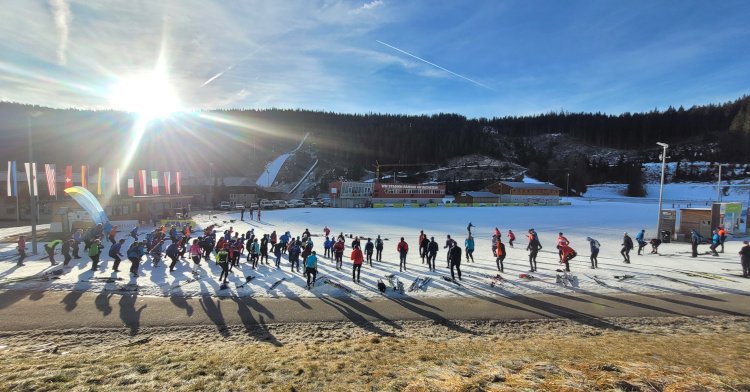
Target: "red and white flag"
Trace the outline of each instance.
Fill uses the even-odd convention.
[[[165,192],[168,196],[169,195],[171,194],[170,183],[171,172],[164,172]]]
[[[140,170],[139,173],[139,179],[141,192],[142,196],[147,194],[146,185],[146,170]]]
[[[158,171],[151,171],[151,176],[152,194],[157,195],[159,194],[158,173]]]
[[[65,189],[67,189],[73,186],[72,177],[72,166],[66,166],[65,185]]]
[[[177,194],[181,194],[181,174],[178,170],[178,172],[176,172],[176,190]]]
[[[47,182],[49,194],[51,196],[56,196],[55,170],[55,164],[45,164],[45,171]]]
[[[128,180],[128,195],[130,196],[134,196],[134,179],[130,178]]]
[[[38,190],[36,178],[36,163],[25,163],[26,174],[27,176],[27,180],[29,188],[29,193],[34,196],[38,196]]]
[[[87,177],[88,173],[87,166],[83,165],[82,168],[81,182],[81,186],[84,188],[87,188]]]

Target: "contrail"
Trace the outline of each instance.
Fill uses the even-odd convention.
[[[497,91],[485,85],[461,75],[442,67],[407,52],[395,47],[378,40],[375,40],[379,43],[410,56],[437,68],[459,77],[466,80],[483,87],[488,89],[492,91]]]
[[[228,67],[227,70],[221,72],[209,79],[203,84],[199,87],[202,87],[210,83],[232,69],[239,64],[260,50],[266,45],[264,44],[257,49],[251,53],[247,55],[237,62],[231,66]]]
[[[68,41],[69,33],[69,26],[72,19],[72,16],[69,4],[64,0],[48,0],[53,13],[54,19],[56,29],[59,35],[59,44],[57,50],[57,56],[58,64],[65,65],[67,61],[65,53]]]

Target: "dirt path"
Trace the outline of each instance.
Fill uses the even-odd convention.
[[[735,294],[631,294],[623,295],[583,294],[472,298],[430,298],[426,299],[400,298],[364,299],[323,297],[308,299],[268,299],[196,297],[143,297],[110,293],[0,291],[0,327],[4,331],[50,329],[68,329],[81,327],[108,328],[127,327],[135,335],[140,327],[215,325],[219,327],[237,325],[246,327],[272,323],[328,322],[349,321],[359,323],[406,321],[430,321],[449,325],[457,320],[491,320],[495,321],[569,319],[600,323],[599,319],[615,317],[746,316],[750,316],[750,303],[745,295]]]

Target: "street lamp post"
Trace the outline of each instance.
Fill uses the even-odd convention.
[[[665,176],[666,154],[666,151],[668,147],[668,144],[659,142],[655,143],[663,148],[662,159],[662,168],[660,190],[659,205],[657,225],[657,235],[660,239],[661,234],[659,231],[661,227],[662,211],[663,188],[664,184]]]
[[[212,190],[213,186],[213,163],[209,163],[209,192],[210,190],[209,197],[209,210],[213,210],[213,194]]]
[[[267,187],[270,187],[270,172],[267,168],[266,172],[267,174]]]
[[[566,194],[567,202],[569,202],[569,178],[570,174],[568,171],[567,175],[566,184]]]
[[[37,218],[37,202],[36,197],[34,194],[34,188],[33,184],[29,184],[30,194],[31,223],[32,241],[32,253],[37,255],[37,234],[36,230]],[[30,181],[35,181],[36,172],[33,169],[34,165],[32,141],[31,126],[31,117],[39,117],[43,113],[38,111],[33,112],[27,112],[27,131],[28,139],[29,161],[30,168],[33,172],[30,177]]]
[[[719,167],[718,174],[717,193],[717,203],[720,203],[721,201],[721,177],[722,167],[720,163],[717,163],[718,167]]]

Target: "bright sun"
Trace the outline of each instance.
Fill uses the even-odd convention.
[[[112,87],[110,99],[116,108],[127,111],[138,113],[141,120],[149,121],[158,118],[167,116],[175,112],[182,110],[177,99],[168,82],[166,74],[162,72],[155,72],[150,74],[130,79],[121,79],[117,84]]]

